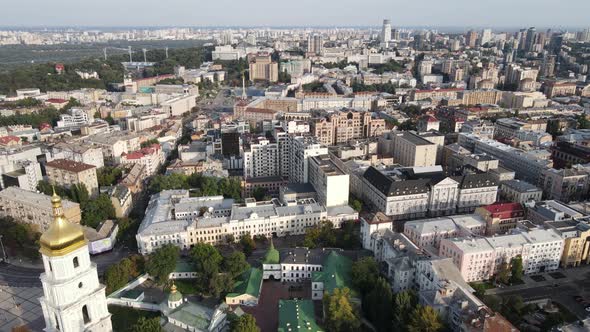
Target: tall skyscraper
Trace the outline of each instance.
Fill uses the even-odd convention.
[[[315,35],[309,35],[308,38],[308,47],[307,51],[310,53],[313,53],[317,55],[321,55],[323,52],[323,40],[322,36],[318,34],[313,34]]]
[[[82,331],[101,332],[108,332],[113,331],[105,295],[105,287],[99,283],[96,265],[90,261],[88,243],[80,226],[71,223],[65,218],[60,197],[54,193],[51,199],[54,219],[50,227],[40,238],[40,249],[45,270],[40,277],[45,295],[40,300],[46,325],[45,331],[52,332],[78,332]]]
[[[381,42],[386,43],[386,44],[390,42],[388,41],[391,41],[391,31],[392,33],[391,21],[387,19],[386,18],[383,22],[383,24],[381,34]]]
[[[530,52],[531,50],[532,52],[536,39],[536,28],[534,27],[530,27],[527,31],[526,36],[525,49]]]
[[[491,41],[492,39],[492,30],[490,29],[483,29],[482,32],[481,41],[481,45],[483,45]]]
[[[473,48],[477,45],[476,44],[478,36],[477,32],[473,30],[471,30],[467,32],[466,37],[466,46]]]

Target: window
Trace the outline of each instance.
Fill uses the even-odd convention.
[[[74,268],[78,268],[79,266],[79,262],[78,257],[74,257],[73,262],[73,264]]]
[[[82,311],[84,323],[85,325],[89,323],[90,321],[90,319],[87,306],[85,304],[82,308]]]

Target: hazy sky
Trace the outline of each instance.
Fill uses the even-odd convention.
[[[551,27],[567,27],[590,26],[590,0],[412,0],[406,1],[392,0],[176,0],[4,0],[0,12],[0,26],[9,26],[180,26],[301,26],[305,25],[324,26],[364,26],[379,25],[383,18],[391,18],[394,26],[476,26],[519,27],[524,26]]]

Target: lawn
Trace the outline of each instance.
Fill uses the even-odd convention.
[[[174,280],[174,283],[177,287],[178,291],[179,291],[184,295],[193,295],[198,294],[202,291],[197,287],[196,283],[197,283],[195,279],[190,279],[186,280]]]
[[[111,319],[112,323],[113,331],[120,331],[122,332],[129,331],[132,326],[142,317],[149,318],[159,317],[159,313],[148,311],[138,310],[126,307],[110,305],[108,306],[108,310],[112,315]]]

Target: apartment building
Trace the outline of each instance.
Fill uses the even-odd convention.
[[[590,191],[590,170],[580,165],[580,166],[577,165],[571,168],[557,169],[552,168],[544,170],[541,175],[540,184],[546,199],[558,200],[567,203],[571,201],[580,201],[587,197],[587,196]]]
[[[540,201],[542,198],[543,191],[539,188],[527,182],[518,180],[509,180],[502,183],[500,187],[500,195],[501,199],[509,202],[524,203],[531,201]]]
[[[46,170],[49,181],[54,184],[69,188],[74,185],[84,185],[92,198],[98,195],[98,184],[96,170],[95,166],[65,159],[56,159],[46,164]]]
[[[519,132],[524,131],[529,131],[534,132],[545,133],[547,128],[547,120],[532,120],[524,121],[519,119],[507,118],[503,118],[497,120],[494,125],[495,129],[494,134],[494,138],[498,139],[503,138],[511,139],[518,136]]]
[[[522,258],[524,275],[555,270],[558,268],[563,251],[564,241],[560,235],[553,229],[535,229],[527,232],[484,238],[467,238],[447,239],[441,240],[439,256],[451,258],[461,273],[464,280],[468,282],[487,280],[494,276],[502,263],[509,263],[512,258],[518,256]]]
[[[60,142],[51,147],[51,154],[54,159],[66,159],[91,165],[95,166],[97,168],[102,168],[104,165],[104,160],[102,148],[90,145],[80,144],[77,142]]]
[[[135,151],[128,153],[122,153],[120,160],[121,164],[140,164],[145,166],[144,173],[145,171],[145,175],[150,176],[156,174],[159,168],[165,161],[165,157],[160,144],[152,144],[151,146]]]
[[[404,229],[403,234],[420,248],[434,250],[433,253],[436,253],[440,245],[442,239],[459,237],[476,236],[480,236],[485,234],[486,226],[486,221],[480,216],[476,214],[470,215],[458,215],[454,216],[415,220],[404,223]]]
[[[460,145],[477,153],[485,153],[499,160],[500,165],[515,172],[517,178],[533,184],[539,183],[542,172],[552,166],[552,161],[540,158],[536,155],[507,145],[494,140],[484,139],[471,134],[461,133],[460,132],[458,142]]]
[[[381,140],[382,144],[384,150],[391,151],[395,162],[407,167],[423,167],[436,165],[437,155],[439,145],[436,144],[413,132],[392,132],[388,140]]]
[[[335,228],[339,228],[343,221],[358,219],[358,214],[348,206],[344,206],[337,210],[328,210],[316,201],[310,198],[287,203],[276,199],[263,202],[257,202],[253,199],[248,199],[242,204],[236,204],[233,199],[225,199],[221,196],[197,197],[189,197],[189,190],[166,190],[151,197],[143,219],[136,236],[138,251],[142,254],[148,254],[165,244],[173,244],[183,249],[188,249],[200,242],[213,244],[224,243],[229,235],[239,238],[243,234],[258,235],[263,235],[267,237],[304,234],[307,227],[316,225],[325,219],[332,222]]]
[[[185,113],[190,112],[196,105],[196,95],[188,95],[186,96],[179,96],[165,101],[161,103],[162,110],[171,117],[176,116],[180,116]]]
[[[51,197],[46,195],[30,191],[15,187],[8,187],[0,192],[0,216],[13,218],[17,222],[29,224],[37,231],[42,233],[48,229],[53,220],[53,214],[51,201]],[[70,222],[79,224],[81,220],[81,213],[79,204],[68,200],[62,199],[62,206],[64,215]]]
[[[245,179],[262,177],[273,177],[281,175],[279,165],[279,145],[273,140],[263,137],[256,137],[251,140],[250,143],[245,145],[243,154],[244,176]]]
[[[348,205],[349,193],[349,175],[345,173],[330,159],[329,155],[322,155],[320,156],[314,156],[309,158],[309,182],[314,188],[317,193],[317,196],[320,203],[328,208],[335,206],[343,206]]]
[[[95,146],[101,147],[104,158],[116,161],[118,161],[120,157],[123,153],[127,153],[141,149],[140,148],[140,135],[121,132],[119,133],[108,133],[92,135],[87,138],[87,142],[88,142]]]
[[[486,235],[490,236],[498,234],[504,234],[517,227],[517,222],[525,218],[525,210],[520,203],[513,203],[496,203],[479,207],[475,210],[475,214],[481,216],[486,223]]]
[[[575,82],[566,82],[550,81],[546,81],[545,84],[545,93],[547,98],[551,98],[559,96],[572,96],[576,94],[577,87]]]
[[[335,112],[319,119],[315,119],[311,124],[311,133],[319,139],[322,144],[327,145],[333,145],[344,144],[354,139],[357,139],[380,136],[386,128],[384,119],[374,118],[372,112],[366,112],[348,111],[346,112]]]
[[[590,227],[586,221],[571,220],[553,221],[549,221],[545,223],[546,226],[556,231],[564,240],[564,247],[561,259],[561,266],[564,268],[574,267],[590,263]]]

